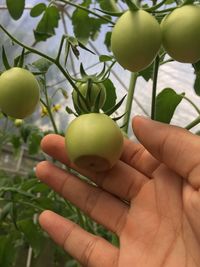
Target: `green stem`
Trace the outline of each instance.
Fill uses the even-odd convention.
[[[53,127],[56,134],[58,134],[58,130],[54,119],[53,115],[51,111],[51,106],[49,100],[47,89],[46,84],[46,80],[45,78],[45,83],[44,90],[45,96],[47,107],[48,113]]]
[[[126,114],[125,114],[123,123],[124,127],[122,128],[124,132],[128,133],[128,129],[130,117],[132,106],[134,93],[137,79],[138,75],[138,73],[132,73],[131,76],[129,87],[127,99],[126,103],[126,107],[125,108]]]
[[[58,62],[59,64],[60,56],[62,51],[63,43],[64,45],[65,35],[63,35],[61,40],[58,52],[56,59],[55,58],[56,62]]]
[[[189,130],[195,126],[200,123],[200,116],[198,116],[194,121],[188,124],[185,128],[185,129]]]
[[[29,51],[35,54],[40,55],[40,56],[45,58],[51,62],[54,63],[56,63],[55,59],[37,50],[22,43],[14,37],[0,24],[0,27],[10,38],[11,39],[16,43],[22,47],[23,47]]]
[[[50,105],[47,92],[46,93],[47,89],[46,91],[46,85],[45,87],[45,91],[44,89],[45,94],[46,104],[41,98],[40,100],[43,105],[47,108],[48,114],[53,127],[55,133],[58,134],[58,130],[54,119],[52,114]]]
[[[159,65],[159,61],[160,59],[158,55],[155,59],[154,63],[153,78],[152,95],[151,112],[151,119],[153,120],[155,119],[156,109],[156,98],[157,82],[158,75]]]
[[[172,8],[171,8],[160,10],[156,10],[153,12],[157,14],[160,13],[170,12],[176,9],[176,7]]]
[[[71,2],[72,1],[63,0],[59,0],[59,2],[64,2],[62,3],[68,4],[84,11],[88,13],[90,13],[99,18],[105,21],[114,25],[115,23],[108,19],[107,17],[103,16],[100,15],[96,13],[90,9],[89,9],[85,7]],[[54,1],[55,4],[57,1]]]
[[[107,79],[109,76],[110,72],[112,68],[116,62],[117,61],[113,61],[104,74],[102,78],[102,80]],[[107,75],[108,75],[108,76],[107,77]]]
[[[164,0],[159,3],[149,8],[144,8],[145,11],[149,12],[153,12],[157,9],[161,7],[161,6],[165,4],[166,1],[167,3],[167,0]]]
[[[131,0],[125,0],[126,3],[131,11],[135,11],[139,10],[138,6]]]
[[[190,99],[185,96],[182,97],[189,102],[195,109],[200,116],[200,110]]]
[[[170,58],[171,59],[166,60],[161,62],[160,65],[163,65],[167,63],[173,62],[174,60]]]

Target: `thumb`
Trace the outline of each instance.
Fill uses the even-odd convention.
[[[135,134],[138,139],[149,152],[162,163],[163,163],[173,170],[178,174],[187,179],[193,187],[198,188],[200,187],[200,137],[197,136],[182,128],[154,121],[144,117],[136,116],[133,120],[133,130]]]

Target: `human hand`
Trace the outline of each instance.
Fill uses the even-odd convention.
[[[120,240],[120,247],[116,248],[104,239],[93,235],[87,232],[74,223],[50,211],[44,211],[39,218],[40,223],[44,230],[48,232],[50,236],[84,266],[99,267],[175,267],[183,266],[194,267],[200,266],[200,182],[200,138],[183,129],[159,123],[138,116],[133,119],[133,128],[136,135],[141,144],[135,144],[129,140],[125,140],[124,149],[121,159],[111,170],[101,173],[93,173],[83,170],[77,170],[88,177],[98,185],[98,187],[88,184],[74,176],[46,161],[38,164],[36,170],[37,176],[65,198],[72,202],[93,219],[118,235]],[[64,146],[64,138],[57,135],[48,135],[42,140],[41,147],[49,155],[70,167],[76,167],[68,161]]]

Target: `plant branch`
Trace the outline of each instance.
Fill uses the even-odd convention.
[[[159,67],[159,63],[160,59],[158,55],[155,59],[154,63],[153,78],[152,95],[151,112],[151,119],[153,120],[155,119],[156,105],[156,97],[157,83],[158,73]]]
[[[185,129],[189,130],[200,123],[200,116],[197,117],[197,118],[186,126]]]
[[[131,111],[132,107],[134,93],[137,79],[138,75],[138,73],[131,73],[131,77],[129,87],[127,99],[126,104],[125,111],[126,113],[124,117],[123,124],[124,125],[122,129],[123,129],[124,132],[128,133],[128,129],[130,118]]]
[[[59,63],[62,50],[65,39],[65,35],[63,35],[61,40],[58,52],[57,56],[55,60],[58,64]]]
[[[176,9],[176,7],[172,8],[171,8],[160,10],[154,10],[153,12],[157,14],[159,13],[170,12]]]
[[[51,110],[51,106],[49,101],[48,92],[47,94],[46,79],[44,74],[45,85],[44,86],[44,91],[46,102],[46,106],[50,119],[52,123],[52,125],[56,134],[58,134],[58,130],[53,116]]]
[[[165,4],[166,1],[167,3],[167,0],[164,0],[159,3],[153,6],[148,8],[144,8],[145,11],[149,12],[153,12],[157,9],[161,7],[161,6]]]
[[[139,10],[138,6],[131,0],[125,0],[125,1],[127,5],[131,11],[135,11]]]
[[[192,105],[199,115],[200,115],[200,110],[190,99],[185,96],[183,96],[183,100],[184,99],[187,101]]]

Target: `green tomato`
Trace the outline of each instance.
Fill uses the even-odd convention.
[[[105,171],[113,167],[116,163],[120,157],[122,152],[123,146],[123,136],[121,130],[115,122],[108,116],[104,114],[96,113],[91,113],[82,115],[73,120],[69,125],[66,131],[65,139],[66,149],[68,155],[71,161],[75,163],[79,168],[89,169],[93,171]]]
[[[95,104],[95,102],[100,91],[100,97],[99,108],[100,108],[104,105],[106,98],[106,90],[103,84],[101,83],[92,83],[91,86],[91,97],[89,103],[89,107],[93,107]],[[86,96],[88,89],[88,83],[86,82],[78,82],[76,85],[83,96],[86,97]],[[76,91],[74,89],[72,93],[73,103],[76,104],[74,105],[79,107],[78,100],[78,95]],[[86,105],[82,99],[80,97],[79,99],[81,104],[86,110]]]
[[[177,8],[164,18],[161,24],[163,46],[168,54],[175,60],[185,63],[193,63],[197,62],[200,58],[200,6],[186,5],[181,7]]]
[[[159,24],[154,17],[145,11],[144,10],[132,11],[128,10],[118,20],[113,29],[111,37],[111,49],[116,59],[121,66],[128,70],[132,72],[137,72],[142,70],[146,68],[151,64],[155,57],[158,52],[161,45],[161,32]]]
[[[20,119],[15,119],[14,124],[16,127],[19,127],[23,125],[24,124],[24,120]]]
[[[0,77],[0,109],[6,114],[14,118],[22,119],[33,113],[39,101],[40,97],[40,90],[39,85],[35,77],[32,73],[27,70],[18,67],[14,67],[2,73]]]

